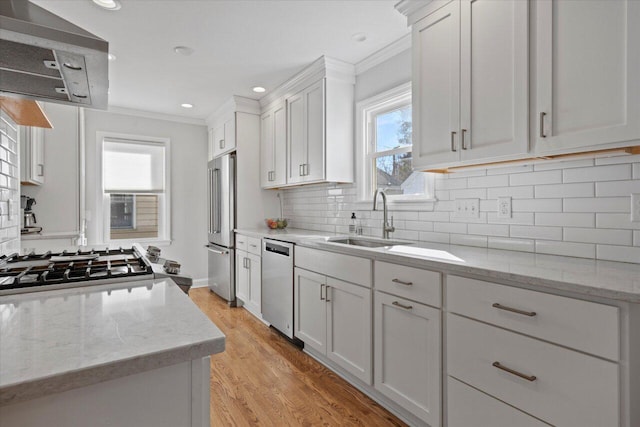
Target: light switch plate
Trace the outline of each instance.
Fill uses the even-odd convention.
[[[479,199],[456,199],[455,202],[455,207],[454,216],[457,218],[479,218]]]
[[[631,194],[631,221],[634,222],[640,222],[640,194]]]
[[[497,218],[512,218],[512,206],[511,197],[498,197],[497,202]]]

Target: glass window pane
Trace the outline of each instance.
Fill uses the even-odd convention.
[[[426,176],[425,172],[416,172],[412,171],[412,152],[377,157],[374,161],[376,173],[374,177],[375,181],[375,188],[380,189],[384,189],[388,195],[406,195],[423,194],[425,190]]]
[[[376,144],[375,151],[384,151],[400,147],[411,145],[411,133],[412,129],[411,112],[411,104],[405,107],[375,116],[376,140]]]
[[[160,197],[157,195],[135,194],[110,194],[111,217],[110,232],[110,236],[111,240],[124,239],[149,238],[157,238],[159,227],[159,210]]]

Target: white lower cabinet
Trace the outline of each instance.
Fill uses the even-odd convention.
[[[296,267],[294,275],[294,314],[295,336],[304,342],[306,346],[318,352],[367,384],[372,383],[371,340],[372,336],[371,325],[371,289],[356,285]]]
[[[246,263],[248,252],[241,250],[236,250],[235,261],[235,270],[236,292],[236,297],[244,303],[248,302],[249,286],[249,274],[246,267]]]
[[[241,250],[236,250],[236,297],[243,302],[245,308],[258,317],[261,317],[261,257],[252,253]]]
[[[374,388],[431,426],[439,426],[441,413],[441,311],[434,308],[395,296],[375,291],[374,336],[375,347],[374,352]]]
[[[543,427],[548,425],[510,406],[503,403],[449,376],[448,383],[448,411],[448,427],[468,427],[472,426],[483,427]]]

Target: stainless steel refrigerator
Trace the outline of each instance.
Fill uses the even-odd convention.
[[[208,163],[208,243],[206,247],[208,252],[208,283],[210,290],[227,300],[230,305],[235,306],[236,302],[235,285],[235,267],[234,232],[236,216],[235,209],[236,187],[235,171],[236,161],[235,154],[228,154],[215,159]]]

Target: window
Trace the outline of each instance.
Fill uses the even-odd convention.
[[[168,144],[169,140],[149,138],[135,138],[119,136],[106,135],[102,136],[102,205],[104,229],[104,241],[122,242],[126,240],[144,242],[169,240],[169,233]]]
[[[371,200],[375,189],[383,189],[392,201],[406,201],[427,200],[431,193],[432,179],[428,173],[412,171],[412,131],[411,88],[410,84],[406,84],[368,99],[358,104],[357,108],[358,120],[358,139],[359,143],[358,162],[359,200]]]

